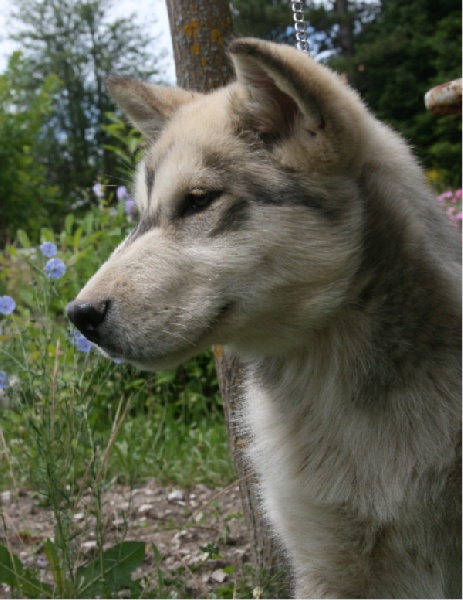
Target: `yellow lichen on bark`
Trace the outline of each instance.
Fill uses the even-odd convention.
[[[190,23],[188,23],[183,26],[183,30],[185,37],[192,37],[195,41],[197,38],[199,28],[199,24],[197,20],[196,19],[192,19]]]
[[[222,35],[220,29],[214,28],[211,31],[211,39],[212,43],[216,43],[220,45],[224,45],[224,40]]]

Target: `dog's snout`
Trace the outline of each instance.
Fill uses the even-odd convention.
[[[70,302],[66,308],[66,312],[68,317],[71,321],[88,339],[93,340],[95,339],[98,327],[103,323],[109,308],[109,300],[97,302]]]

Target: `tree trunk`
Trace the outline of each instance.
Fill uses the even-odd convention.
[[[194,91],[206,92],[226,84],[232,75],[231,65],[227,58],[225,50],[227,41],[231,38],[233,28],[230,10],[228,1],[222,0],[166,0],[170,25],[176,70],[177,86]]]
[[[245,366],[237,357],[228,352],[221,346],[215,346],[214,353],[218,378],[223,402],[225,418],[228,434],[229,446],[233,462],[239,481],[243,510],[248,528],[250,532],[255,567],[258,577],[268,578],[276,576],[275,589],[279,588],[282,594],[275,597],[287,597],[286,590],[286,567],[284,559],[279,548],[272,537],[268,524],[263,516],[259,500],[257,476],[252,470],[245,456],[245,451],[248,441],[241,422],[243,395],[243,377]]]
[[[226,84],[232,77],[231,65],[226,53],[226,43],[232,35],[232,21],[228,0],[166,0],[172,37],[177,79],[177,84],[181,87],[200,92],[206,92]],[[239,480],[244,513],[251,536],[251,540],[255,556],[255,564],[259,577],[263,570],[266,576],[273,575],[284,566],[280,551],[270,535],[268,524],[264,521],[258,499],[256,477],[244,457],[244,452],[247,442],[240,425],[241,408],[243,397],[242,389],[243,365],[237,358],[224,351],[221,346],[216,346],[214,352],[220,388],[222,396],[232,459]]]
[[[354,56],[354,48],[353,33],[352,29],[353,25],[351,16],[349,13],[349,4],[348,0],[335,0],[334,11],[338,14],[339,20],[339,38],[342,56]]]

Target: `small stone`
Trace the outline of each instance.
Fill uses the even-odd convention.
[[[184,500],[184,496],[182,491],[180,490],[173,490],[173,491],[169,493],[167,497],[169,501],[182,501]]]
[[[90,550],[96,548],[97,546],[97,542],[95,541],[88,541],[82,543],[82,547],[86,550]]]
[[[83,520],[85,516],[84,513],[78,513],[74,514],[73,518],[75,521],[79,521]]]
[[[224,570],[220,569],[216,569],[218,570],[213,571],[211,575],[211,578],[218,583],[223,583],[227,578],[228,577]]]
[[[146,503],[139,506],[138,511],[138,513],[145,513],[152,509],[154,505]]]

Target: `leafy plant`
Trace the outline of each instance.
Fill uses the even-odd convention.
[[[46,176],[46,160],[41,152],[40,131],[50,114],[52,98],[59,85],[58,79],[53,74],[45,78],[31,91],[27,91],[28,68],[20,52],[16,52],[10,58],[7,68],[0,78],[0,160],[2,167],[0,171],[0,197],[2,198],[0,212],[0,247],[13,238],[18,227],[26,227],[36,237],[40,227],[49,220],[58,203],[59,198],[57,188],[47,183]]]
[[[129,590],[132,597],[140,597],[142,590],[140,582],[132,579],[133,571],[143,563],[145,556],[145,544],[141,542],[122,542],[105,551],[97,558],[77,568],[74,579],[67,578],[61,567],[57,546],[48,539],[45,543],[45,554],[49,562],[53,575],[55,586],[49,585],[40,581],[30,569],[24,568],[21,560],[4,546],[0,545],[0,583],[5,583],[11,587],[23,597],[30,598],[89,598],[98,597],[109,598],[118,597],[118,592],[122,590]]]

